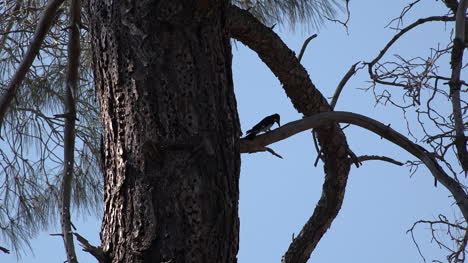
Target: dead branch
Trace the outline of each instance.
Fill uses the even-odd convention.
[[[417,0],[415,1],[410,3],[406,6],[405,6],[401,12],[399,17],[393,19],[384,27],[389,27],[390,25],[396,21],[398,21],[396,28],[396,30],[399,30],[401,25],[403,24],[403,19],[406,14],[418,3],[422,0]]]
[[[266,151],[271,153],[273,155],[279,158],[283,159],[283,157],[275,152],[275,151],[268,147],[263,147],[255,151],[249,152],[247,153],[252,154],[250,153],[264,152]]]
[[[0,129],[1,129],[4,117],[12,101],[16,94],[18,89],[25,77],[28,71],[40,49],[42,43],[45,37],[55,18],[55,15],[58,9],[65,0],[50,0],[45,8],[36,28],[36,30],[33,38],[24,57],[15,73],[12,78],[5,92],[0,99]]]
[[[307,47],[310,41],[316,37],[317,37],[317,34],[314,34],[312,35],[305,40],[303,44],[300,52],[298,56],[298,61],[300,62],[302,60],[303,54],[304,54]]]
[[[335,108],[337,101],[344,87],[351,77],[357,72],[356,67],[360,62],[356,62],[358,63],[353,64],[345,75],[340,82],[337,87],[333,96],[330,106],[332,110]]]
[[[78,263],[73,240],[70,208],[70,204],[72,187],[72,182],[74,174],[74,160],[75,140],[76,102],[75,100],[78,86],[79,76],[80,37],[80,30],[79,26],[81,19],[81,0],[72,0],[70,8],[70,23],[69,32],[68,55],[68,66],[66,82],[66,87],[65,108],[66,112],[64,132],[64,168],[62,181],[60,214],[64,245],[66,251],[68,263]]]
[[[389,157],[384,156],[370,155],[364,155],[358,157],[359,162],[362,162],[372,160],[376,160],[385,161],[399,166],[403,166],[404,164],[404,163],[397,161]]]
[[[418,243],[415,238],[414,232],[417,225],[424,224],[428,225],[431,232],[431,242],[434,242],[438,247],[446,250],[451,253],[447,257],[447,261],[456,263],[465,261],[466,247],[468,239],[468,229],[462,226],[463,222],[457,222],[457,221],[453,223],[448,220],[446,216],[441,214],[438,216],[438,220],[419,220],[413,224],[411,228],[405,232],[411,233],[412,239],[418,251],[424,262],[426,262],[425,258],[420,248]],[[455,250],[452,244],[447,244],[446,241],[442,240],[436,232],[443,232],[449,236],[451,241],[455,243],[457,248]],[[445,226],[445,230],[441,228]]]
[[[74,234],[82,247],[83,247],[83,251],[87,252],[94,256],[98,261],[100,263],[104,263],[109,262],[107,255],[101,247],[96,247],[90,244],[88,240],[79,234],[75,232],[72,234]]]
[[[353,124],[369,130],[401,147],[422,161],[430,171],[436,180],[447,188],[453,196],[465,219],[468,221],[468,196],[458,182],[446,174],[444,170],[440,166],[432,154],[422,147],[414,143],[403,135],[389,127],[389,126],[367,117],[356,113],[334,111],[322,113],[285,124],[279,128],[265,134],[260,135],[249,141],[245,140],[241,140],[241,153],[248,151],[253,151],[258,148],[263,147],[278,141],[283,140],[293,135],[303,131],[328,125],[330,122],[347,123]]]
[[[455,144],[457,151],[458,158],[465,173],[465,175],[468,171],[468,154],[466,146],[466,140],[464,132],[464,126],[460,98],[460,90],[461,86],[460,79],[460,75],[462,67],[462,62],[465,45],[465,34],[466,12],[468,5],[468,0],[460,0],[459,3],[456,15],[455,30],[455,36],[453,43],[451,62],[452,71],[451,78],[449,82],[450,90],[450,97],[452,104],[453,116],[455,127],[455,132],[456,136],[455,140]]]
[[[392,38],[380,52],[377,57],[376,57],[370,62],[366,63],[368,66],[368,71],[370,76],[372,80],[376,81],[376,78],[372,71],[373,66],[381,59],[392,45],[403,35],[407,32],[416,27],[427,22],[440,21],[444,21],[446,22],[455,20],[455,17],[439,16],[430,16],[432,17],[423,18],[419,19],[415,22],[404,28]],[[384,84],[386,83],[381,83]]]

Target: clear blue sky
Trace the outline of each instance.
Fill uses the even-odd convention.
[[[312,255],[310,262],[360,262],[364,263],[423,262],[406,230],[418,219],[434,219],[440,212],[450,216],[457,210],[452,204],[449,194],[443,187],[434,188],[432,177],[424,167],[411,177],[407,167],[399,167],[386,163],[374,161],[365,163],[361,168],[352,168],[342,210]],[[282,256],[288,247],[293,233],[297,234],[311,214],[321,193],[323,178],[322,163],[317,167],[312,166],[317,156],[309,131],[272,145],[272,148],[285,158],[279,159],[267,153],[242,155],[240,191],[240,216],[241,224],[239,262],[280,262]],[[313,30],[306,32],[298,27],[291,33],[289,28],[275,28],[290,48],[298,52],[308,34],[318,33],[318,37],[311,42],[303,58],[303,63],[316,86],[327,97],[331,97],[337,84],[352,64],[358,61],[367,61],[376,56],[393,34],[392,30],[384,27],[391,19],[398,16],[408,1],[375,0],[371,1],[351,1],[352,16],[349,25],[349,36],[338,24],[328,23],[317,32]],[[244,132],[265,116],[275,113],[280,113],[282,124],[302,118],[294,109],[277,79],[253,52],[237,41],[233,48],[233,67],[235,87],[241,124]],[[392,123],[392,128],[406,134],[405,126],[399,111],[389,107],[375,106],[372,93],[358,90],[369,86],[367,73],[364,69],[348,83],[335,109],[355,112],[372,117],[384,123]],[[395,53],[425,57],[429,52],[428,48],[439,42],[445,44],[452,24],[434,23],[424,26],[403,38],[400,43],[389,51],[389,58]],[[362,129],[351,127],[345,130],[350,146],[357,155],[372,154],[386,155],[404,161],[413,158],[393,145]],[[18,261],[26,263],[39,262],[61,263],[66,259],[61,238],[48,236],[59,231],[57,227],[46,232],[31,242],[35,255],[28,253]],[[100,218],[82,216],[75,220],[79,232],[95,244],[99,243]],[[406,19],[406,24],[415,21],[417,16],[422,17],[445,14],[446,9],[441,1],[422,1],[420,8],[416,8]],[[417,236],[427,260],[444,259],[446,254],[435,245],[430,243],[429,230],[420,226]],[[79,262],[96,262],[93,258],[80,251]],[[14,255],[0,255],[0,262],[17,262]]]

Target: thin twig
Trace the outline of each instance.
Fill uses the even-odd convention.
[[[392,45],[404,34],[414,28],[418,26],[427,22],[440,21],[444,21],[446,22],[455,20],[455,17],[439,16],[430,16],[432,17],[423,18],[419,19],[415,22],[404,28],[392,38],[380,52],[377,57],[376,57],[370,62],[365,64],[368,64],[368,71],[370,76],[372,80],[376,80],[376,78],[372,71],[373,66],[381,59]]]
[[[349,0],[346,0],[346,9],[347,17],[345,21],[343,22],[339,20],[335,19],[332,19],[327,17],[326,19],[332,22],[338,23],[344,26],[347,34],[349,35],[348,24],[348,23],[350,19],[350,13],[349,4]]]

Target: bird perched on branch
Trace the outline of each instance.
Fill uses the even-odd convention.
[[[270,129],[273,125],[276,122],[280,128],[280,115],[278,114],[274,114],[270,116],[268,116],[263,119],[251,129],[246,132],[247,134],[246,139],[253,139],[257,134],[261,132],[270,131]]]

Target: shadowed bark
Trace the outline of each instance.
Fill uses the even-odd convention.
[[[102,227],[102,246],[111,262],[214,262],[235,262],[238,248],[238,184],[240,165],[239,142],[240,131],[231,73],[231,49],[229,37],[225,33],[225,15],[228,1],[132,1],[90,0],[90,9],[94,59],[95,81],[100,102],[105,133],[105,164],[104,215]]]

